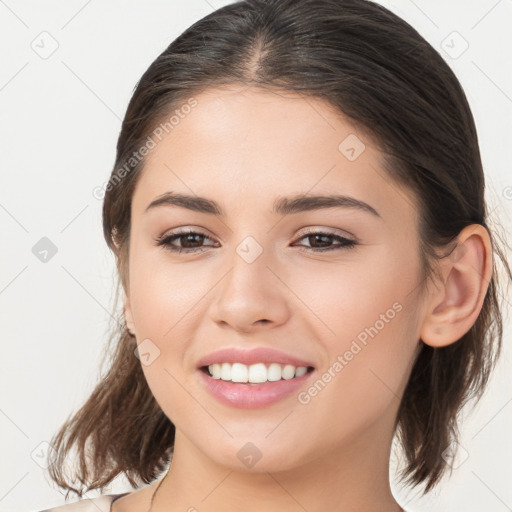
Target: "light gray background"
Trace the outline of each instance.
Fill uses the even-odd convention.
[[[188,26],[228,1],[72,1],[18,2],[0,0],[0,46],[1,158],[0,218],[2,230],[0,277],[1,338],[0,379],[0,511],[28,512],[66,503],[60,491],[45,478],[45,471],[38,463],[52,435],[70,413],[78,408],[94,387],[113,304],[114,261],[101,235],[101,201],[93,197],[93,190],[107,181],[114,161],[116,143],[122,118],[136,82],[161,51]],[[396,0],[381,2],[413,25],[446,59],[463,84],[476,121],[487,180],[487,197],[493,214],[510,232],[512,203],[511,146],[512,81],[510,64],[512,43],[512,6],[510,0],[446,1]],[[512,418],[510,320],[506,321],[505,352],[484,399],[462,425],[461,445],[467,457],[432,494],[424,499],[394,483],[393,489],[401,504],[414,511],[502,512],[512,508],[511,466],[512,444],[510,433]],[[50,238],[58,252],[44,264],[31,250],[42,237]],[[121,477],[109,488],[112,493],[132,490]],[[390,475],[394,482],[395,462]]]

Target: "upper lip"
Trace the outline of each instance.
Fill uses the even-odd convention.
[[[200,359],[197,364],[197,368],[217,363],[235,363],[237,362],[248,365],[259,363],[269,363],[288,364],[297,367],[305,366],[303,367],[313,366],[311,363],[272,348],[261,347],[252,349],[226,348],[214,352]]]

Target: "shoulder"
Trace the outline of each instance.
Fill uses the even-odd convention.
[[[36,512],[110,512],[112,502],[119,497],[123,496],[127,493],[122,494],[114,494],[104,495],[94,498],[86,498],[75,502],[51,508],[38,511]]]

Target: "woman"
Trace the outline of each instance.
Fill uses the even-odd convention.
[[[483,172],[473,118],[460,83],[443,59],[411,26],[381,6],[362,0],[247,0],[223,7],[191,26],[157,58],[142,77],[129,104],[118,141],[116,162],[105,191],[103,216],[105,238],[116,257],[124,303],[123,328],[114,338],[116,348],[110,369],[79,412],[65,424],[52,441],[55,452],[49,471],[56,484],[81,496],[84,490],[102,489],[123,472],[137,491],[60,507],[55,510],[151,511],[316,510],[401,511],[388,482],[390,447],[396,434],[406,457],[403,480],[431,491],[450,467],[447,451],[456,439],[457,414],[467,399],[481,396],[502,343],[502,319],[498,299],[497,259],[501,259],[510,278],[511,271],[487,223]],[[72,448],[78,449],[77,488],[63,465]]]

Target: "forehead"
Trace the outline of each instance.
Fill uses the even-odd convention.
[[[262,206],[273,202],[278,195],[341,193],[359,198],[373,205],[385,215],[393,212],[414,217],[415,204],[412,193],[400,188],[383,169],[383,157],[373,141],[340,112],[323,100],[287,92],[277,92],[239,86],[206,90],[195,97],[196,105],[180,116],[178,120],[148,154],[132,202],[134,213],[141,213],[156,196],[171,191],[210,197],[235,212],[236,204],[245,208]]]

